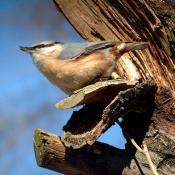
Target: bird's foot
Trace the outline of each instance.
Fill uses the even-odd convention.
[[[113,80],[114,79],[118,79],[121,78],[116,72],[112,72],[111,76]]]

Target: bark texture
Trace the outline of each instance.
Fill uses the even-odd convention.
[[[89,41],[98,40],[113,40],[136,41],[150,41],[150,48],[143,51],[136,51],[131,53],[125,54],[122,58],[117,61],[118,72],[121,76],[126,78],[130,80],[133,79],[143,79],[152,78],[161,86],[165,86],[169,87],[174,90],[175,88],[175,67],[173,62],[174,58],[173,54],[170,48],[175,40],[173,31],[175,30],[174,25],[168,26],[166,24],[166,18],[161,21],[156,14],[160,13],[159,8],[154,8],[155,12],[153,10],[148,4],[148,3],[155,7],[159,4],[160,1],[156,1],[155,0],[153,4],[152,1],[146,0],[138,0],[136,1],[124,0],[64,0],[56,0],[54,1],[58,8],[65,16],[82,37]],[[174,10],[169,1],[169,6],[165,7],[170,8],[173,14]],[[168,19],[173,23],[173,19]],[[155,1],[156,2],[158,3],[154,6]],[[172,36],[170,39],[170,34]]]
[[[175,87],[175,67],[174,63],[175,53],[175,10],[172,1],[168,0],[159,1],[157,0],[139,0],[135,1],[127,0],[54,0],[55,5],[65,16],[82,37],[88,41],[101,40],[150,41],[150,47],[142,51],[135,51],[126,54],[116,61],[117,72],[121,77],[131,81],[144,81],[150,79],[154,79],[158,87],[158,91],[155,95],[155,101],[147,99],[143,110],[138,110],[140,105],[136,103],[137,109],[126,112],[123,117],[122,126],[136,141],[140,146],[143,140],[147,144],[152,160],[160,175],[175,175],[175,95],[174,91]],[[40,166],[70,175],[78,174],[87,175],[85,174],[98,175],[105,174],[114,175],[139,175],[141,174],[148,175],[152,174],[146,159],[144,155],[135,149],[131,144],[127,136],[125,135],[127,140],[126,149],[121,151],[108,145],[103,147],[103,144],[95,142],[92,146],[88,146],[75,150],[66,147],[67,141],[64,146],[61,138],[39,130],[35,131],[35,137],[34,141],[36,157],[39,166]],[[98,121],[93,120],[93,116],[90,112],[89,121],[85,119],[85,123],[81,123],[81,129],[85,132],[90,121],[91,126],[95,126]],[[67,126],[63,129],[71,131],[76,126],[80,126],[76,123],[69,121]],[[80,110],[78,116],[82,118],[88,118],[83,113],[82,117]],[[70,100],[70,105],[79,103]],[[111,108],[117,111],[116,107],[118,103]],[[62,103],[63,107],[68,104]],[[98,149],[93,150],[97,145]],[[97,106],[94,110],[98,111]],[[92,133],[91,137],[95,136]],[[71,140],[67,142],[70,144]],[[108,114],[113,115],[113,113]]]
[[[61,138],[56,135],[37,129],[34,136],[34,143],[36,159],[39,166],[53,170],[64,174],[75,175],[79,174],[84,175],[107,175],[139,175],[141,174],[148,175],[152,174],[147,161],[145,155],[135,149],[130,142],[130,140],[126,137],[128,141],[125,150],[121,150],[102,143],[96,142],[91,146],[87,145],[79,149],[73,149],[64,145]],[[125,115],[122,123],[123,127],[136,141],[140,146],[143,140],[146,142],[153,162],[157,169],[158,169],[159,175],[175,175],[175,169],[175,120],[175,102],[174,100],[175,96],[167,89],[162,88],[157,92],[156,99],[156,110],[154,103],[152,104],[146,105],[148,109],[145,108],[145,112],[133,111]]]
[[[126,171],[131,173],[135,171],[126,167],[127,163],[130,162],[130,155],[126,152],[103,143],[97,142],[91,147],[88,146],[80,149],[75,150],[70,148],[65,147],[60,138],[57,136],[48,132],[46,132],[40,129],[35,130],[34,140],[35,154],[38,165],[59,172],[69,175],[90,175],[88,174],[95,175],[99,175],[116,174],[114,175],[124,174]]]
[[[74,112],[69,120],[63,129],[64,131],[64,135],[62,138],[62,140],[67,147],[80,148],[87,144],[92,145],[101,135],[103,133],[114,124],[118,118],[132,111],[138,111],[141,113],[146,111],[149,112],[148,108],[152,109],[153,104],[156,91],[157,88],[154,81],[146,81],[146,82],[138,84],[133,87],[129,87],[124,90],[124,85],[121,91],[117,93],[115,89],[116,95],[112,97],[114,98],[110,103],[106,101],[103,103],[90,103],[78,111]],[[96,93],[99,91],[92,91],[99,95],[102,93]],[[105,96],[110,96],[108,90],[108,94]],[[95,95],[92,100],[96,99]],[[83,88],[84,89],[87,87]]]

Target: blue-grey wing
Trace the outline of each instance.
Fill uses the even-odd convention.
[[[102,50],[106,51],[105,50],[113,47],[116,43],[116,41],[98,41],[100,42],[95,42],[79,43],[73,43],[65,44],[63,45],[63,49],[59,57],[59,59],[76,59],[82,56],[83,55],[87,55],[97,50]]]

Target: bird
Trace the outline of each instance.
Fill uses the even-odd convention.
[[[120,58],[124,53],[131,51],[144,49],[148,47],[148,42],[141,42],[109,41],[98,41],[94,42],[74,43],[65,43],[54,41],[41,41],[36,43],[29,47],[20,46],[21,50],[28,53],[32,56],[33,62],[42,74],[47,77],[50,82],[58,87],[67,94],[70,95],[75,91],[93,83],[100,81],[111,79],[119,75],[115,72],[116,60]]]

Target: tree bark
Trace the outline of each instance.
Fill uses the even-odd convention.
[[[61,138],[56,135],[36,129],[34,139],[35,157],[39,166],[69,175],[78,175],[76,174],[85,175],[122,175],[138,175],[142,174],[147,175],[153,174],[146,159],[144,154],[138,151],[131,145],[130,141],[127,142],[125,150],[121,150],[102,143],[96,142],[91,146],[86,146],[79,149],[74,149],[66,147],[62,141]],[[174,96],[169,90],[161,89],[156,97],[157,107],[153,114],[153,116],[150,120],[151,113],[143,112],[142,113],[134,112],[129,113],[125,116],[122,124],[124,128],[136,141],[140,146],[143,139],[147,145],[153,162],[157,169],[158,169],[159,175],[171,175],[175,174],[175,116],[175,105]],[[150,108],[149,111],[153,111]]]
[[[150,48],[143,51],[137,51],[130,53],[124,55],[121,59],[117,60],[118,73],[122,76],[130,80],[133,79],[143,79],[152,78],[156,81],[158,85],[163,86],[169,87],[174,90],[175,88],[175,67],[173,63],[174,58],[171,52],[169,40],[166,32],[168,29],[166,26],[166,31],[160,20],[148,4],[146,0],[139,0],[135,1],[125,0],[79,0],[55,0],[54,2],[73,26],[83,38],[89,41],[100,40],[114,40],[137,41],[150,41]],[[172,36],[171,40],[175,41]],[[135,71],[131,70],[132,67]]]
[[[126,172],[135,172],[131,169],[129,170],[126,165],[129,160],[130,162],[130,155],[124,151],[103,143],[97,142],[91,147],[88,146],[77,150],[71,149],[67,149],[62,142],[60,137],[40,129],[36,129],[34,137],[34,143],[36,159],[39,166],[43,167],[59,172],[69,175],[90,175],[88,174],[95,175],[99,175],[116,174],[114,175],[122,174]]]
[[[82,95],[81,91],[85,92],[87,88],[91,87],[91,91],[94,93],[90,93],[87,97],[82,100],[86,105],[78,111],[74,112],[69,120],[65,126],[63,127],[64,133],[62,140],[67,147],[71,147],[75,149],[83,147],[85,145],[92,145],[101,135],[103,133],[114,124],[115,124],[116,120],[122,116],[124,116],[132,111],[138,111],[142,113],[146,111],[148,113],[152,113],[152,107],[154,104],[155,93],[157,89],[156,85],[154,81],[148,81],[134,85],[134,84],[128,81],[127,87],[126,84],[126,80],[120,80],[122,83],[115,87],[111,88],[108,85],[106,89],[100,92],[98,90],[92,91],[93,87],[100,83],[92,84],[94,85],[87,86],[79,90],[80,94],[79,96]],[[103,103],[98,102],[94,103],[94,100],[98,99],[99,100],[98,96],[103,97]],[[106,97],[110,97],[111,95],[112,99],[108,102]],[[85,103],[86,98],[88,103]],[[114,80],[118,82],[119,80]],[[109,95],[109,90],[111,91]],[[70,99],[72,101],[76,101],[74,100]],[[109,81],[106,82],[109,83]]]
[[[126,54],[116,61],[117,72],[120,76],[128,80],[134,80],[143,81],[149,79],[154,79],[158,87],[155,99],[155,104],[151,107],[152,114],[148,108],[144,111],[132,111],[124,115],[123,119],[122,126],[136,141],[140,146],[143,140],[147,145],[154,164],[160,175],[175,175],[175,95],[174,91],[175,87],[175,22],[175,7],[170,0],[163,1],[153,0],[139,0],[135,1],[127,0],[54,0],[55,5],[65,16],[82,37],[88,41],[101,40],[114,40],[137,41],[150,41],[150,47],[142,51],[135,51]],[[95,142],[94,145],[76,150],[70,148],[66,148],[61,141],[60,138],[38,130],[35,134],[35,152],[38,165],[50,169],[67,174],[93,174],[110,174],[135,175],[143,174],[148,175],[152,174],[146,159],[143,154],[133,148],[128,137],[124,134],[127,140],[126,149],[122,151],[109,146],[105,146],[105,152],[103,149],[103,144]],[[100,154],[94,153],[93,148],[96,144],[100,146]],[[38,135],[42,135],[39,139],[42,146],[38,146]],[[106,152],[110,151],[110,155],[104,153]],[[102,156],[103,162],[98,156]],[[114,154],[116,158],[111,158]]]

